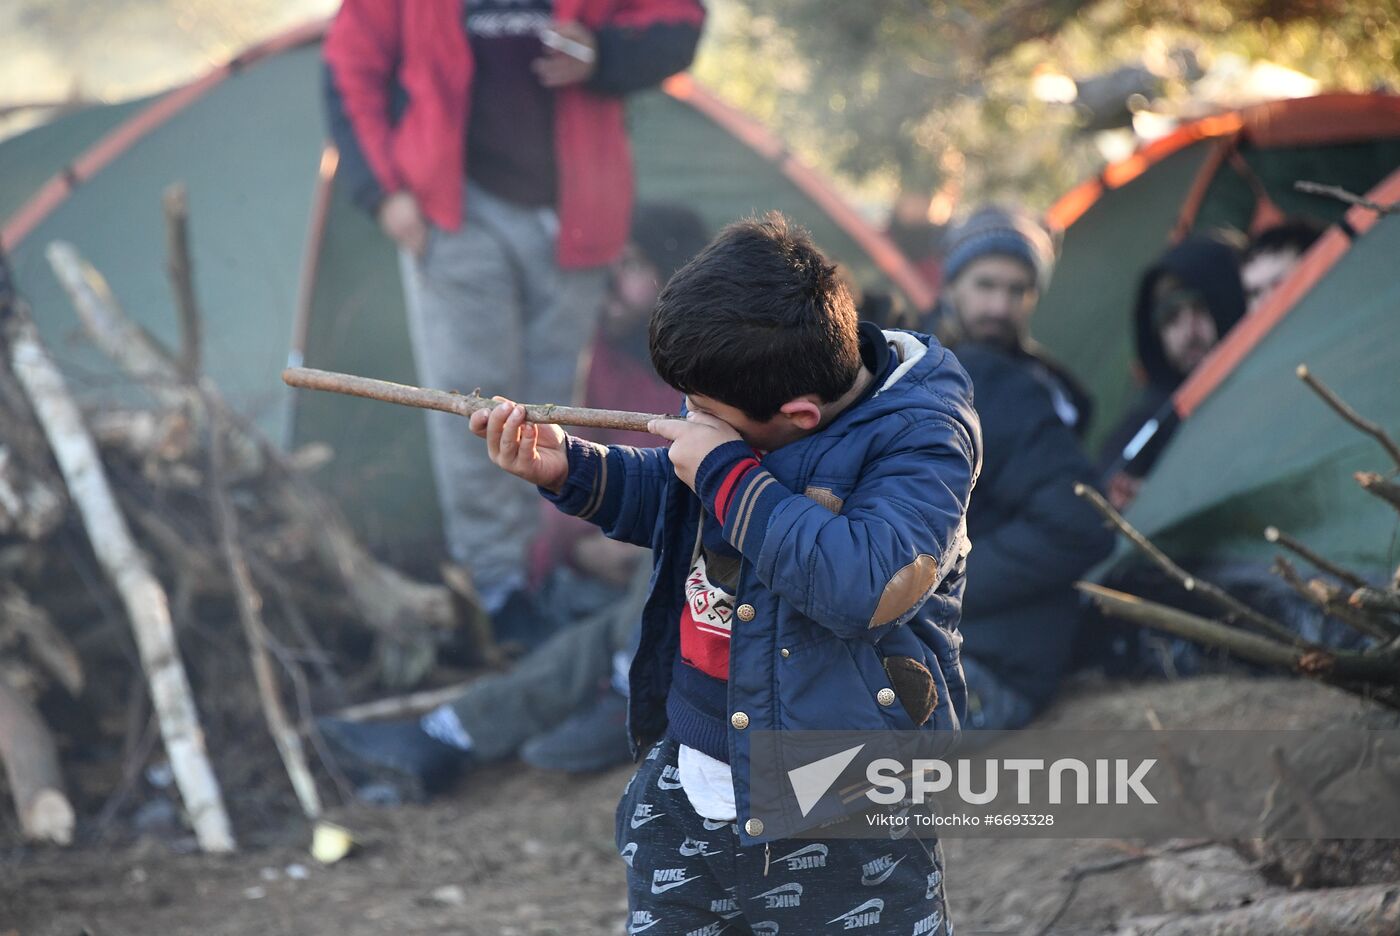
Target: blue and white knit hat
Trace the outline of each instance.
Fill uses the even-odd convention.
[[[1029,215],[1017,210],[994,206],[988,206],[980,209],[948,233],[945,239],[945,254],[943,264],[944,282],[951,282],[974,261],[987,255],[1003,255],[1022,261],[1033,271],[1040,291],[1044,292],[1049,284],[1055,261],[1055,243],[1049,232]]]

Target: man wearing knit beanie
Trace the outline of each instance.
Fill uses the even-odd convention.
[[[950,282],[975,259],[991,255],[1001,255],[1020,260],[1034,272],[1037,290],[1043,291],[1048,285],[1055,259],[1055,246],[1050,234],[1035,220],[1019,210],[986,205],[949,232],[945,239],[944,278]]]
[[[1023,212],[993,207],[979,210],[948,234],[937,330],[973,378],[975,407],[982,421],[985,465],[969,506],[968,531],[974,547],[968,557],[963,626],[963,662],[969,690],[969,726],[982,729],[1021,728],[1051,699],[1068,664],[1078,621],[1078,604],[1071,584],[1110,551],[1114,542],[1093,511],[1072,492],[1077,482],[1090,483],[1095,475],[1076,438],[1088,422],[1090,401],[1072,377],[1029,338],[1030,318],[1053,269],[1055,246],[1050,234]]]
[[[1029,337],[1030,320],[1041,293],[1048,287],[1054,266],[1056,247],[1052,235],[1032,217],[1016,209],[988,205],[975,212],[947,235],[944,268],[945,287],[940,308],[939,332],[947,344],[965,340],[991,343],[1018,357],[1047,388],[1057,413],[1081,438],[1087,429],[1092,407],[1090,397],[1070,373]]]

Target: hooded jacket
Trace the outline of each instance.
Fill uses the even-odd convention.
[[[1091,483],[1094,472],[1072,429],[1062,420],[1032,358],[984,343],[961,343],[956,351],[974,383],[976,406],[984,436],[985,466],[969,511],[969,532],[975,546],[968,561],[969,586],[964,601],[965,654],[986,666],[1038,708],[1049,700],[1068,666],[1080,615],[1073,582],[1111,552],[1115,538],[1088,504],[1074,494],[1075,483]]]
[[[768,839],[764,827],[802,827],[795,811],[778,822],[753,815],[749,782],[750,738],[755,731],[903,729],[957,733],[966,711],[966,689],[959,658],[959,620],[969,543],[966,522],[967,505],[981,465],[982,442],[968,375],[936,338],[889,330],[884,334],[900,362],[874,395],[849,407],[822,429],[769,453],[723,496],[727,509],[699,496],[676,477],[666,448],[605,447],[568,437],[569,476],[559,495],[542,492],[562,510],[595,522],[609,537],[653,548],[654,578],[630,675],[629,730],[635,755],[668,727],[666,702],[679,645],[685,581],[704,525],[720,523],[724,538],[741,553],[729,657],[727,759],[732,769],[741,840],[746,846]],[[717,447],[707,459],[739,461],[754,455],[742,442]],[[707,464],[701,471],[725,477],[723,465]]]
[[[1169,363],[1153,320],[1154,292],[1159,278],[1169,274],[1202,297],[1221,338],[1243,317],[1246,306],[1236,253],[1228,245],[1210,238],[1192,235],[1171,249],[1140,278],[1134,310],[1134,329],[1137,360],[1145,379],[1145,386],[1106,441],[1099,458],[1101,472],[1110,473],[1131,459],[1131,474],[1140,477],[1146,475],[1165,445],[1171,426],[1157,433],[1146,447],[1130,459],[1124,458],[1124,450],[1149,420],[1165,416],[1173,393],[1186,378]]]

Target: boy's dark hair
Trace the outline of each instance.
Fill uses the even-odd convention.
[[[659,295],[649,328],[651,362],[662,379],[682,393],[703,395],[735,407],[757,422],[771,419],[784,404],[803,394],[817,394],[824,403],[836,401],[852,387],[861,367],[854,302],[847,288],[804,230],[774,211],[761,219],[748,219],[727,226],[714,240],[672,277]]]
[[[1294,216],[1262,231],[1253,238],[1244,251],[1241,265],[1262,254],[1291,250],[1301,255],[1325,232],[1325,225],[1321,222],[1305,216]]]

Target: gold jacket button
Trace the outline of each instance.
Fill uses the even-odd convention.
[[[747,834],[754,837],[762,835],[764,828],[764,823],[759,818],[752,818],[747,820],[744,827]]]
[[[747,728],[750,722],[749,716],[745,713],[741,711],[734,713],[731,717],[731,723],[734,728],[739,730],[743,730]]]
[[[893,689],[886,687],[878,691],[876,698],[879,704],[883,706],[891,706],[896,700],[896,695]]]
[[[743,622],[748,622],[753,620],[756,612],[752,605],[746,603],[740,605],[737,609],[737,615]]]

